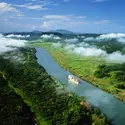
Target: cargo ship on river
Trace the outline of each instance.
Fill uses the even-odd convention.
[[[72,83],[78,85],[79,84],[79,80],[72,75],[69,75],[68,78],[69,83]]]

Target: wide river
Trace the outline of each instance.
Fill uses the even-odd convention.
[[[114,97],[110,94],[109,94],[98,88],[89,83],[79,79],[81,84],[79,84],[77,88],[75,85],[71,84],[68,83],[68,75],[71,74],[71,73],[65,70],[58,65],[51,56],[45,49],[41,48],[36,48],[36,56],[38,59],[38,63],[45,68],[48,73],[49,74],[55,78],[63,84],[66,84],[68,90],[75,93],[80,96],[84,96],[90,104],[95,106],[99,108],[112,122],[115,125],[125,125],[125,104]]]

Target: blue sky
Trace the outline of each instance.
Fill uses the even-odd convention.
[[[86,33],[109,33],[114,32],[114,33],[118,32],[125,33],[125,0],[4,0],[0,0],[0,32],[27,31],[31,31],[35,30],[46,31],[60,29],[65,29],[77,32]]]

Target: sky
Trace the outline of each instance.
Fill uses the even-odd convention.
[[[125,33],[125,0],[0,0],[0,32],[2,33],[7,32],[11,32],[18,31],[16,32],[28,31],[32,31],[36,30],[43,31],[47,31],[59,29],[64,29],[73,31],[79,33]]]

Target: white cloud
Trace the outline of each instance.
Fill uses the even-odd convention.
[[[107,61],[110,61],[115,62],[113,61],[117,62],[116,61],[121,63],[125,62],[125,55],[123,55],[119,52],[114,52],[114,53],[107,55],[106,58]]]
[[[15,22],[13,23],[10,18],[12,17],[16,17],[17,18],[23,16],[23,15],[18,9],[14,8],[12,4],[7,3],[3,2],[0,2],[0,32],[8,32],[12,29],[16,30],[17,24],[19,22]],[[12,24],[13,26],[11,29]]]
[[[84,16],[78,16],[75,18],[80,19],[84,19],[88,17]]]
[[[118,38],[118,41],[122,43],[125,43],[125,38]]]
[[[125,55],[121,54],[121,52],[117,51],[119,52],[114,52],[110,54],[109,54],[105,51],[101,49],[99,49],[93,46],[90,46],[90,45],[83,42],[82,43],[74,44],[68,44],[64,47],[66,51],[67,51],[78,54],[82,56],[89,57],[89,56],[98,57],[102,57],[108,62],[121,63],[125,62]]]
[[[111,22],[108,20],[101,20],[93,23],[96,24],[106,24]]]
[[[109,0],[94,0],[94,2],[104,2]]]
[[[78,38],[85,38],[85,36],[78,36]]]
[[[22,8],[25,8],[31,10],[47,10],[48,8],[43,7],[46,5],[42,4],[38,4],[28,3],[29,4],[24,4],[20,5],[22,4],[18,5],[14,5],[14,6]]]
[[[42,20],[44,18],[38,17],[34,17],[22,16],[10,16],[12,17],[8,17],[12,19],[16,19],[19,20],[17,19],[22,20]]]
[[[99,36],[94,38],[95,37],[88,37],[83,40],[86,41],[100,41],[100,42],[105,40],[109,40],[116,39],[118,42],[125,43],[125,34],[121,33],[111,33],[109,34],[103,34]]]
[[[88,37],[83,40],[85,41],[92,41],[97,40],[93,37]]]
[[[44,15],[43,18],[46,19],[53,20],[57,20],[70,21],[74,20],[77,21],[81,21],[81,19],[85,19],[86,17],[87,16],[83,16],[69,15]]]
[[[5,37],[9,38],[13,38],[11,37],[16,38],[27,38],[31,36],[29,35],[19,35],[21,34],[18,35],[10,34]]]
[[[45,34],[41,36],[41,38],[46,39],[52,39],[53,37],[52,33],[51,35],[49,35]]]
[[[61,38],[57,36],[54,36],[53,39],[58,40],[62,39]]]
[[[41,28],[45,30],[49,30],[54,29],[52,30],[57,29],[64,24],[63,23],[63,22],[56,20],[58,21],[54,20],[50,20],[48,21],[44,21],[42,25],[41,24]]]
[[[72,38],[74,39],[66,39],[64,40],[65,42],[70,44],[77,43],[79,40],[76,38]]]
[[[84,48],[91,46],[89,44],[84,42],[81,42],[76,45],[79,47],[86,47]]]
[[[100,39],[106,39],[119,38],[125,38],[125,34],[121,33],[111,33],[109,34],[104,34],[99,36]]]
[[[0,53],[1,53],[5,52],[10,51],[17,49],[13,47],[21,47],[25,46],[26,41],[24,40],[17,40],[9,38],[7,38],[2,35],[0,35]]]
[[[97,48],[94,46],[92,46],[84,42],[72,44],[66,43],[68,44],[64,45],[59,42],[57,43],[52,44],[53,47],[58,48],[64,46],[64,49],[69,52],[70,52],[86,57],[92,56],[93,57],[101,57],[107,61],[108,62],[118,63],[122,63],[125,62],[125,55],[121,54],[121,52],[117,51],[110,54],[109,54],[104,50]]]
[[[42,29],[45,30],[53,30],[51,29],[55,30],[58,29],[62,29],[75,30],[75,29],[80,27],[86,23],[83,21],[74,21],[70,20],[72,21],[58,20],[50,20],[48,21],[44,21],[42,25],[41,26]]]
[[[13,12],[18,12],[18,10],[16,8],[12,7],[12,5],[4,2],[0,2],[0,13]]]
[[[47,10],[49,8],[45,8],[41,5],[33,5],[25,7],[28,9],[35,10]]]
[[[106,52],[100,49],[94,48],[88,48],[80,47],[76,47],[73,52],[76,52],[74,53],[79,54],[83,56],[97,56],[95,57],[101,56],[106,54]]]
[[[69,45],[68,43],[65,47],[65,50],[72,52],[76,46],[73,44]]]
[[[65,29],[70,29],[68,30],[72,29],[75,29],[79,27],[82,27],[80,26],[85,24],[86,23],[82,20],[80,19],[84,17],[81,17],[73,15],[46,15],[42,18],[44,18],[44,22],[43,23],[41,26],[41,28],[45,30],[49,30],[54,29],[52,30],[57,29],[62,29],[60,28]]]
[[[69,19],[69,17],[64,15],[46,15],[42,18],[47,19],[62,19],[60,20],[65,19],[65,20]]]
[[[7,23],[7,25],[11,25],[9,24],[11,23],[9,18],[14,17],[16,18],[24,16],[20,11],[13,7],[13,5],[8,3],[2,2],[0,2],[0,20],[1,22],[4,21],[3,23],[0,23],[6,26],[3,27],[7,27],[5,24]]]
[[[98,49],[94,47],[89,47],[91,46],[87,47],[82,46],[81,47],[79,43],[79,47],[75,45],[74,44],[70,45],[67,44],[65,48],[67,51],[72,52],[78,54],[82,56],[94,56],[99,57],[97,56],[102,56],[106,55],[106,52],[104,50]]]
[[[53,42],[52,47],[56,48],[60,48],[62,45],[59,41],[58,43],[54,43]]]
[[[49,35],[45,34],[40,37],[43,38],[45,40],[52,39],[59,40],[62,39],[58,36],[55,36],[52,34]]]
[[[112,33],[108,34],[104,34],[99,36],[98,39],[99,40],[104,40],[104,39],[108,40],[115,39],[120,42],[123,43],[125,43],[125,34],[121,33]]]

